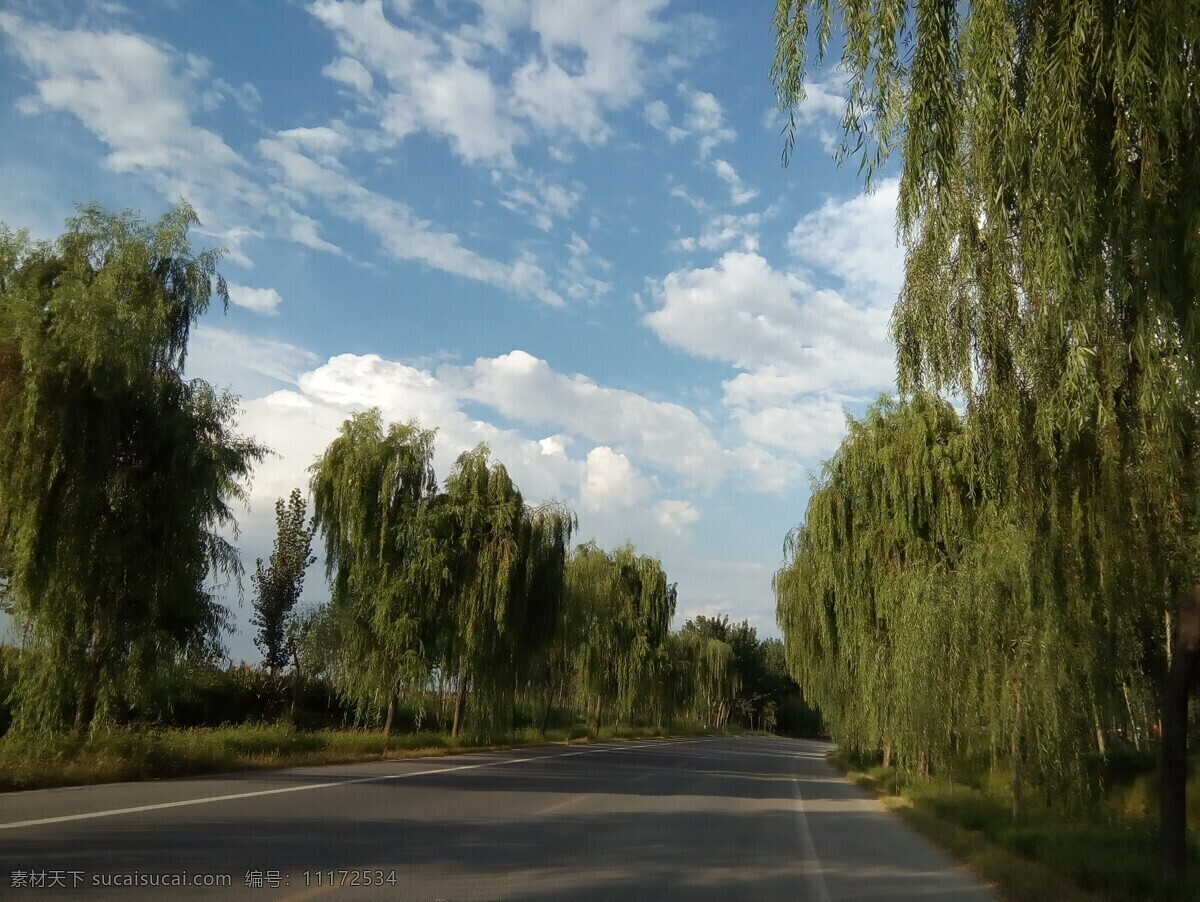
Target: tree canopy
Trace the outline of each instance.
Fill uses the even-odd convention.
[[[243,482],[266,449],[232,432],[236,399],[182,375],[190,330],[214,295],[227,302],[225,283],[216,273],[218,252],[193,253],[187,236],[196,214],[183,203],[149,225],[132,213],[111,213],[97,206],[83,206],[56,243],[38,242],[0,227],[0,544],[14,615],[26,625],[34,653],[21,675],[18,726],[53,727],[71,710],[76,734],[85,733],[116,692],[136,698],[144,676],[166,658],[183,653],[202,654],[215,650],[227,613],[206,587],[210,573],[240,575],[238,555],[219,530],[235,526],[229,501],[244,499]]]
[[[1067,735],[1083,736],[1069,712],[1082,710],[1103,745],[1102,718],[1139,684],[1158,698],[1181,601],[1198,581],[1197,425],[1200,264],[1200,71],[1200,19],[1193,3],[1131,4],[1088,0],[1056,5],[985,0],[962,4],[946,0],[778,0],[775,18],[777,52],[773,72],[780,105],[792,110],[803,100],[809,38],[815,33],[817,58],[826,54],[838,19],[848,86],[842,157],[860,153],[869,180],[894,150],[902,151],[898,224],[907,249],[905,281],[893,318],[901,393],[956,393],[966,402],[976,517],[972,548],[961,563],[967,588],[1002,618],[993,634],[1008,644],[1007,667],[983,674],[1006,699],[1004,720],[1018,725],[1008,753],[1015,759],[1034,749],[1048,772],[1070,770]],[[1164,823],[1176,816],[1168,859],[1182,863],[1182,771],[1164,780]]]

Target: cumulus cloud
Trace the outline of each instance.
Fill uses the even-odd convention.
[[[667,344],[698,356],[730,364],[741,372],[724,383],[724,404],[748,441],[745,467],[758,470],[759,484],[785,485],[790,477],[786,461],[766,451],[767,446],[783,450],[802,459],[815,460],[835,447],[844,430],[842,402],[855,394],[870,395],[893,383],[893,353],[887,337],[888,307],[855,307],[835,291],[817,289],[797,274],[778,270],[756,252],[729,251],[712,267],[675,271],[653,286],[658,308],[646,314],[643,321]]]
[[[830,388],[854,388],[879,384],[880,376],[890,377],[891,363],[886,339],[887,311],[855,309],[834,291],[815,289],[797,275],[776,270],[760,254],[729,251],[713,267],[671,272],[655,289],[660,307],[645,316],[645,321],[664,342],[700,356],[733,364],[736,368],[755,371],[765,366],[787,367],[800,377],[797,387],[801,392]],[[884,363],[873,362],[882,350]]]
[[[230,300],[233,304],[255,312],[269,315],[278,313],[277,309],[282,300],[278,292],[272,288],[254,288],[230,282],[228,286]]]
[[[610,415],[603,402],[592,401],[591,410],[563,415],[560,398],[547,400],[544,412],[526,411],[525,417],[511,417],[508,401],[481,402],[501,415],[521,422],[515,427],[501,427],[466,410],[495,389],[496,369],[512,364],[511,354],[439,373],[375,355],[342,354],[317,365],[310,356],[287,388],[267,390],[245,404],[240,428],[270,446],[276,453],[263,463],[256,476],[251,499],[256,512],[251,524],[267,519],[274,499],[307,480],[306,470],[351,412],[377,406],[387,421],[400,422],[416,419],[425,427],[438,429],[434,470],[444,479],[458,454],[486,441],[495,459],[504,463],[532,505],[559,498],[579,512],[581,538],[594,537],[609,547],[632,538],[646,554],[683,553],[691,540],[689,531],[702,517],[693,501],[667,496],[658,476],[647,472],[647,466],[674,477],[636,441],[604,442],[590,437],[597,434],[618,434],[628,439],[631,430],[618,428],[604,418]],[[637,414],[638,407],[657,403],[625,391],[607,400]],[[204,340],[231,351],[237,346],[237,336],[209,329]],[[541,362],[515,351],[518,367],[540,369]],[[581,397],[614,392],[586,381]],[[253,345],[257,356],[270,344],[244,337],[242,351]],[[549,435],[538,431],[535,421],[556,423],[561,429]],[[281,352],[280,370],[293,370],[299,360]],[[548,378],[578,382],[549,371]],[[491,384],[485,391],[478,390],[477,383]]]
[[[589,452],[586,459],[585,478],[581,491],[581,499],[585,508],[595,510],[631,508],[641,504],[651,491],[649,481],[639,475],[627,456],[607,446],[597,446]]]
[[[895,214],[898,197],[898,179],[892,178],[881,181],[873,193],[858,195],[848,200],[828,200],[817,210],[803,216],[788,236],[788,246],[798,262],[811,269],[819,269],[841,280],[847,293],[862,303],[891,308],[903,283],[905,254],[897,240]]]
[[[701,484],[716,484],[729,464],[718,440],[694,412],[682,405],[652,400],[633,392],[601,386],[581,374],[570,376],[554,372],[547,362],[519,350],[494,358],[480,358],[468,367],[442,367],[438,375],[461,386],[462,396],[488,405],[507,417],[532,424],[554,423],[592,442],[607,445],[664,471]]]
[[[685,537],[689,531],[689,527],[700,519],[700,511],[688,501],[668,500],[659,501],[654,510],[656,518],[661,526],[666,530],[679,537]]]
[[[705,159],[717,145],[735,139],[737,135],[733,129],[725,125],[723,109],[713,94],[680,85],[680,92],[689,103],[689,110],[685,117],[684,123],[689,133],[697,136],[700,156]]]
[[[531,0],[483,4],[475,21],[450,29],[434,29],[412,15],[407,5],[392,5],[390,17],[378,0],[355,2],[316,1],[308,8],[334,34],[341,55],[324,70],[329,77],[350,87],[378,115],[381,126],[397,141],[421,130],[445,138],[463,162],[515,168],[515,149],[537,136],[574,139],[590,146],[605,142],[612,132],[606,115],[627,105],[643,93],[646,70],[643,46],[664,34],[657,15],[666,0],[580,0],[566,4],[553,0]],[[522,29],[536,36],[536,51],[514,54],[513,34]],[[488,53],[504,55],[512,76],[506,81],[492,75]],[[387,89],[376,105],[370,102],[369,93],[382,83]]]

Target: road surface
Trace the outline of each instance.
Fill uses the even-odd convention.
[[[828,743],[771,738],[644,741],[524,750],[0,795],[0,899],[94,899],[398,900],[418,902],[635,902],[639,900],[837,902],[854,899],[884,902],[998,902],[998,897],[844,779],[824,759]]]

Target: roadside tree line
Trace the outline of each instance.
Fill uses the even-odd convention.
[[[888,748],[917,773],[980,753],[1011,768],[1014,809],[1028,787],[1062,798],[1087,794],[1086,754],[1104,755],[1113,739],[1143,743],[1148,724],[1161,724],[1163,863],[1168,876],[1183,870],[1186,719],[1200,645],[1200,108],[1200,19],[1193,4],[1130,5],[1083,1],[1055,5],[997,2],[777,0],[774,78],[781,108],[794,111],[803,100],[810,46],[822,57],[839,22],[847,90],[842,159],[860,153],[869,181],[895,150],[902,152],[897,225],[907,251],[905,281],[892,318],[901,401],[882,401],[851,429],[813,493],[803,525],[793,533],[775,586],[791,664],[839,737],[857,746]]]
[[[38,242],[0,225],[0,604],[17,625],[18,649],[3,649],[4,713],[18,732],[69,730],[82,738],[98,723],[169,719],[189,679],[211,687],[231,616],[215,594],[217,579],[242,585],[232,505],[245,501],[247,480],[269,449],[235,431],[236,398],[183,375],[190,331],[213,300],[229,303],[216,252],[194,253],[186,236],[197,217],[184,203],[150,225],[134,215],[85,205],[56,242]],[[797,689],[784,674],[780,647],[759,641],[750,626],[700,618],[673,634],[677,590],[658,561],[627,545],[610,551],[591,542],[572,547],[577,517],[561,503],[532,506],[485,444],[461,454],[440,487],[432,469],[435,433],[415,423],[385,424],[376,409],[352,415],[310,470],[311,502],[299,488],[277,502],[275,548],[252,574],[255,639],[270,677],[290,680],[293,711],[306,684],[327,684],[358,723],[392,729],[401,707],[421,720],[433,699],[453,694],[452,734],[498,735],[534,715],[544,731],[553,716],[584,717],[594,731],[615,722],[669,726],[677,720],[722,727],[735,717],[749,725],[772,724]],[[298,608],[315,544],[321,546],[331,601],[319,607]],[[226,686],[249,680],[231,673]]]

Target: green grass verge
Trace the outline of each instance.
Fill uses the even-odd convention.
[[[1123,804],[1103,804],[1072,817],[1049,807],[1029,806],[1014,823],[1010,801],[1000,793],[937,780],[905,783],[893,768],[865,767],[851,755],[837,749],[828,759],[855,783],[879,796],[884,805],[992,884],[1010,902],[1145,902],[1149,900],[1182,900],[1200,902],[1200,855],[1193,843],[1187,884],[1170,892],[1159,875],[1157,826],[1150,817],[1126,815]]]
[[[381,731],[339,730],[303,731],[284,725],[245,725],[219,728],[173,729],[109,729],[96,731],[85,741],[71,741],[67,735],[24,737],[8,734],[0,739],[0,792],[65,786],[169,778],[261,769],[351,763],[378,759],[386,755]],[[650,728],[606,728],[591,736],[580,726],[548,731],[544,738],[536,728],[521,730],[495,741],[452,739],[448,734],[429,732],[393,734],[387,743],[386,758],[422,757],[535,745],[666,736],[666,731]],[[712,735],[712,731],[678,728],[668,735]]]

